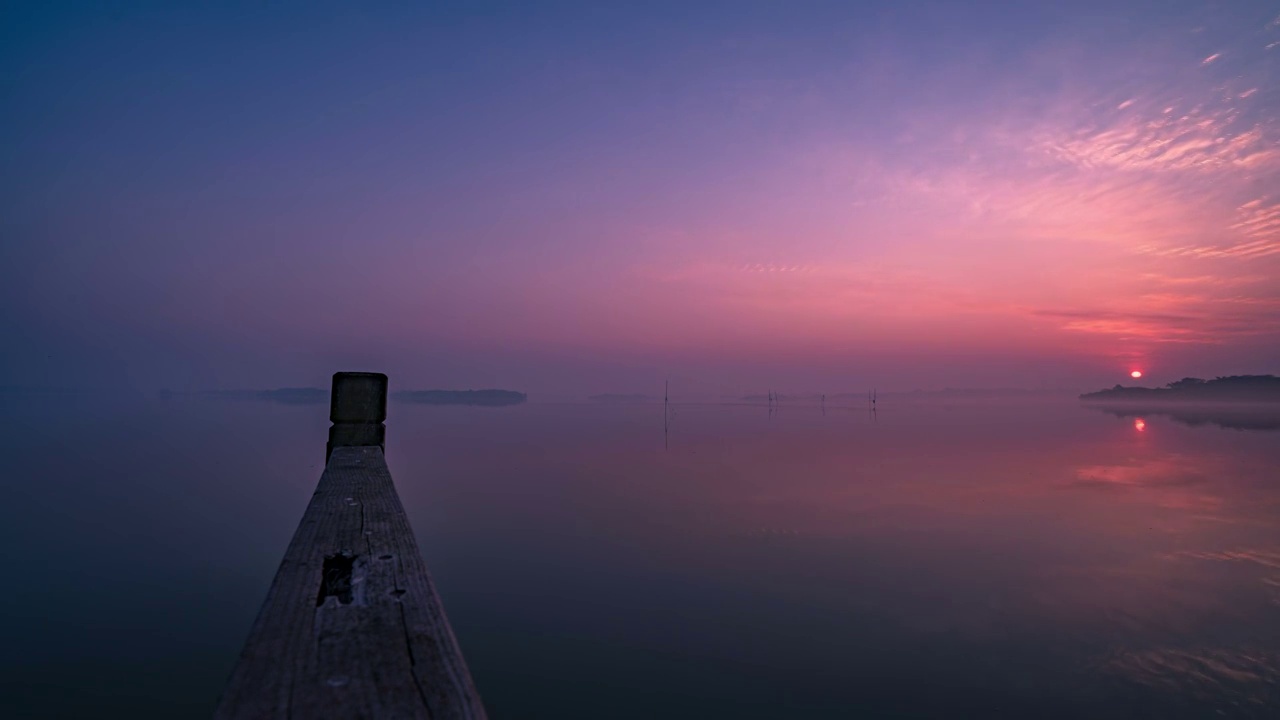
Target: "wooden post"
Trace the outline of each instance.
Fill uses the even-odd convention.
[[[335,447],[360,446],[377,446],[385,449],[385,427],[388,379],[386,375],[379,373],[344,372],[335,374],[332,383],[330,415],[332,424],[326,449],[326,463]]]
[[[387,377],[376,373],[336,373],[333,380],[327,466],[280,565],[214,716],[219,719],[247,718],[376,718],[485,719],[485,712],[418,549],[384,459]]]

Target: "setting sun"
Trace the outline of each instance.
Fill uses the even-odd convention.
[[[1135,370],[1130,373],[1131,377],[1137,379],[1137,378],[1141,378],[1143,374],[1140,370]]]

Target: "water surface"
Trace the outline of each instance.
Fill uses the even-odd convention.
[[[427,561],[491,716],[499,717],[989,717],[1274,717],[1280,691],[1280,431],[1182,422],[1170,415],[1112,415],[1066,404],[886,406],[873,416],[861,408],[682,405],[664,438],[661,407],[530,404],[506,408],[437,407],[394,403],[388,418],[388,460]],[[2,558],[9,582],[0,599],[0,715],[26,717],[207,717],[322,468],[327,406],[259,402],[6,397],[0,401],[5,470]]]

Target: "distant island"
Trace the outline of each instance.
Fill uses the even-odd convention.
[[[588,399],[594,402],[608,404],[631,404],[656,402],[658,398],[654,396],[642,394],[606,394],[589,395]]]
[[[330,394],[327,389],[311,387],[302,387],[300,388],[281,388],[259,391],[258,398],[275,402],[289,404],[319,404],[328,402]]]
[[[321,404],[329,401],[329,390],[313,387],[296,387],[294,388],[281,388],[262,390],[220,390],[189,393],[176,392],[165,389],[160,390],[158,394],[161,399],[167,399],[175,397],[195,397],[237,400],[253,400],[274,402],[284,404]]]
[[[1081,401],[1135,404],[1175,402],[1182,403],[1280,403],[1280,378],[1273,375],[1244,375],[1221,377],[1210,380],[1189,377],[1169,384],[1162,388],[1128,387],[1117,385],[1111,389],[1080,395]]]
[[[17,397],[28,396],[70,396],[98,392],[93,390],[64,387],[0,385],[0,397],[11,396]]]
[[[397,400],[414,403],[438,405],[508,406],[521,404],[527,401],[527,394],[515,391],[496,389],[484,389],[480,390],[430,390],[400,391],[393,393],[392,397]]]
[[[265,401],[283,404],[321,404],[329,402],[330,393],[327,389],[312,387],[294,387],[259,390],[246,389],[179,392],[163,389],[157,393],[162,400],[182,397],[233,400]],[[408,402],[439,405],[460,405],[505,406],[526,403],[527,395],[519,392],[496,389],[458,391],[444,390],[400,391],[392,394],[393,399]]]

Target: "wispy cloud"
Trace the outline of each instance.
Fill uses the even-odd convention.
[[[1242,205],[1237,209],[1241,219],[1230,227],[1247,236],[1264,240],[1271,240],[1275,244],[1280,245],[1280,202],[1268,203],[1261,198],[1257,198]]]
[[[1034,315],[1058,321],[1062,330],[1111,336],[1120,339],[1136,339],[1155,344],[1183,343],[1220,344],[1251,337],[1267,336],[1280,332],[1280,297],[1273,295],[1224,294],[1218,295],[1183,291],[1139,295],[1136,299],[1125,299],[1126,303],[1143,309],[1086,308],[1068,309],[1035,309],[1030,311]],[[1212,288],[1221,293],[1225,285],[1218,284]]]
[[[1062,136],[1044,138],[1043,147],[1047,153],[1086,168],[1108,167],[1129,171],[1216,171],[1260,168],[1280,161],[1280,150],[1260,125],[1243,122],[1239,111],[1231,108],[1208,109],[1198,105],[1182,113],[1159,113],[1151,116],[1115,117],[1105,123],[1070,132]]]

